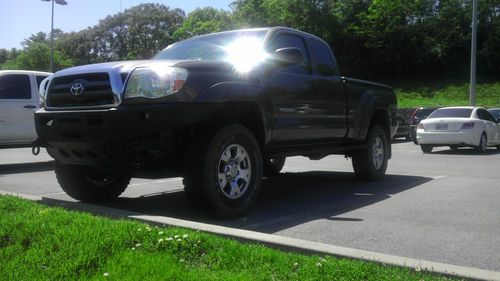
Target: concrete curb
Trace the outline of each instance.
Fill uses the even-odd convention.
[[[476,280],[485,280],[500,281],[500,272],[434,262],[390,255],[336,246],[323,243],[315,242],[244,230],[208,224],[189,221],[167,217],[157,216],[151,216],[139,213],[123,210],[87,204],[68,202],[63,203],[57,200],[36,196],[0,191],[0,195],[10,195],[34,201],[39,201],[45,204],[55,206],[62,206],[67,208],[85,211],[107,216],[120,217],[125,217],[151,223],[186,228],[220,235],[245,241],[263,244],[274,248],[278,248],[283,250],[321,255],[329,255],[333,256],[374,262],[383,264],[409,268],[419,271],[434,273],[455,277]]]

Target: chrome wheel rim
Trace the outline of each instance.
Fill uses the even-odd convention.
[[[384,160],[384,147],[383,142],[381,138],[377,136],[374,140],[372,147],[372,157],[374,168],[378,170],[379,169],[383,166]]]
[[[218,183],[220,191],[229,199],[237,199],[243,196],[248,189],[251,179],[252,171],[252,167],[249,153],[247,151],[243,146],[237,144],[233,144],[227,147],[222,152],[219,158],[218,165]]]

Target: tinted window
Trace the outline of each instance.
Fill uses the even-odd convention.
[[[316,39],[313,38],[309,39],[309,43],[311,58],[311,63],[313,68],[315,72],[323,76],[332,76],[338,74],[338,72],[336,68],[336,64],[330,50],[329,46],[325,43]]]
[[[479,119],[488,121],[495,122],[495,120],[491,115],[489,112],[484,109],[478,109],[477,111],[477,115],[479,118]]]
[[[425,118],[431,114],[435,109],[433,108],[424,108],[426,109],[421,109],[417,111],[416,116],[420,118]]]
[[[0,99],[31,99],[31,92],[30,81],[29,76],[21,74],[12,74],[0,76]]]
[[[489,110],[487,111],[491,113],[489,114],[492,114],[494,118],[499,119],[500,119],[500,109],[496,109],[498,110]]]
[[[308,57],[308,53],[304,42],[302,38],[298,36],[290,34],[278,34],[271,42],[268,48],[270,52],[274,52],[278,49],[289,47],[294,47],[300,49],[304,55],[304,59],[301,64],[297,65],[289,66],[281,68],[280,71],[290,72],[294,73],[303,74],[310,74],[310,65]]]
[[[36,76],[37,86],[37,88],[39,88],[41,83],[47,76]]]
[[[436,110],[428,117],[429,119],[434,118],[450,117],[451,118],[468,118],[470,117],[472,113],[472,109],[466,108],[441,108],[443,109],[438,109]]]

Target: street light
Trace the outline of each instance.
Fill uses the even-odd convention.
[[[51,26],[51,49],[50,64],[50,68],[51,72],[54,72],[54,44],[53,40],[54,34],[54,2],[60,5],[67,5],[67,2],[64,0],[41,0],[47,2],[51,1],[52,3],[52,7]]]

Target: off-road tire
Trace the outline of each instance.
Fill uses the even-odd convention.
[[[110,201],[118,197],[127,187],[131,178],[126,176],[119,176],[101,172],[85,166],[56,163],[55,170],[56,177],[61,187],[70,197],[83,202],[103,202]]]
[[[186,158],[184,181],[185,191],[188,200],[196,207],[210,210],[217,216],[223,218],[230,218],[239,216],[246,212],[253,204],[258,197],[262,186],[263,164],[261,151],[257,141],[250,130],[240,125],[229,125],[219,129],[207,130],[197,139],[202,141],[198,141],[194,143],[191,150]],[[238,198],[229,198],[224,188],[220,186],[220,175],[225,171],[218,171],[222,167],[229,167],[228,163],[224,164],[223,158],[226,152],[234,148],[244,150],[243,154],[249,164],[250,170],[248,181],[244,180],[245,189],[240,193]],[[240,163],[232,166],[239,172],[241,168]],[[227,180],[226,187],[231,181]],[[233,189],[230,184],[229,189]],[[230,160],[238,160],[231,158]]]
[[[367,147],[354,153],[352,156],[352,163],[356,177],[359,179],[367,181],[378,181],[383,179],[387,168],[389,152],[389,146],[386,135],[382,127],[378,125],[373,125],[367,135],[366,142]]]
[[[265,176],[269,176],[278,175],[281,171],[284,166],[286,159],[286,157],[275,157],[271,158],[268,158],[264,159],[263,170],[263,172]]]
[[[428,154],[426,153],[431,153],[433,149],[433,146],[431,145],[422,144],[421,146],[420,144],[421,150],[424,152],[422,153]]]

